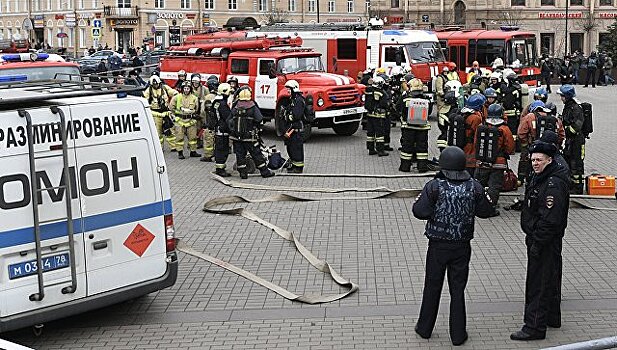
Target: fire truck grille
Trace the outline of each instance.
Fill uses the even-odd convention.
[[[348,105],[357,101],[358,97],[358,91],[351,86],[346,87],[341,87],[333,88],[329,93],[329,98],[333,105]]]

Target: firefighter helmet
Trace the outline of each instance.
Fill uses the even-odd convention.
[[[494,72],[490,74],[490,79],[497,79],[499,81],[501,78],[501,74],[498,72]]]
[[[379,74],[384,74],[386,73],[386,69],[383,67],[379,67],[378,69],[377,67],[376,73]]]
[[[454,91],[457,98],[460,96],[460,90],[462,86],[461,82],[457,80],[449,80],[445,85],[445,90],[448,91]]]
[[[410,82],[410,87],[411,91],[423,91],[424,87],[424,85],[421,80],[417,78],[413,78]]]
[[[545,106],[544,102],[540,100],[536,100],[530,104],[529,109],[528,107],[529,112],[533,112],[537,109],[541,107],[545,107]]]
[[[541,87],[537,89],[534,94],[534,99],[537,100],[541,100],[542,102],[546,102],[548,98],[548,94],[547,90],[543,87]]]
[[[229,83],[221,83],[218,87],[218,94],[223,95],[228,95],[230,94],[232,89]]]
[[[495,89],[491,88],[486,88],[484,92],[485,97],[490,98],[488,97],[497,98],[498,96]]]
[[[252,92],[250,88],[244,88],[240,90],[238,94],[238,99],[240,100],[247,101],[251,100],[252,96]]]
[[[575,87],[569,84],[567,84],[561,86],[557,93],[558,94],[566,98],[566,99],[570,99],[576,96]]]
[[[465,107],[474,111],[479,111],[482,107],[486,101],[486,98],[481,94],[474,94],[469,97],[465,103]]]
[[[227,84],[228,82],[231,86],[231,83],[235,83],[236,87],[237,86],[239,82],[237,77],[233,76],[229,76],[227,79]]]
[[[373,80],[372,84],[373,86],[382,87],[385,83],[385,81],[382,77],[378,76],[377,76],[372,79]]]
[[[295,80],[289,80],[285,83],[284,87],[288,88],[293,92],[300,92],[300,90],[298,82]]]
[[[189,92],[191,92],[193,89],[191,83],[192,82],[186,81],[185,81],[181,84],[182,90],[184,93],[184,89],[188,87],[189,88]]]
[[[149,80],[150,85],[160,84],[161,82],[161,81],[160,77],[156,75],[152,75]]]
[[[186,72],[185,70],[179,70],[177,74],[179,78],[180,76],[181,78],[181,76],[186,78],[187,73]]]
[[[488,107],[487,120],[486,120],[488,124],[494,125],[498,125],[503,123],[504,122],[503,117],[503,108],[500,104],[495,103],[493,104],[492,104]]]

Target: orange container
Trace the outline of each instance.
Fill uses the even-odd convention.
[[[611,196],[615,195],[615,177],[607,175],[591,175],[587,177],[587,191],[589,195],[606,195]]]

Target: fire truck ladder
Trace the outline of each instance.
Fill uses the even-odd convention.
[[[72,196],[69,170],[66,119],[62,110],[56,106],[51,106],[50,109],[52,113],[59,116],[59,121],[52,123],[60,128],[64,183],[58,186],[46,187],[39,187],[39,182],[36,173],[36,159],[49,158],[38,156],[34,152],[33,129],[32,117],[27,110],[18,110],[19,116],[26,119],[26,126],[29,160],[31,191],[31,199],[33,211],[35,244],[37,269],[38,293],[34,293],[29,296],[30,301],[42,301],[45,296],[45,288],[70,282],[70,285],[61,289],[62,294],[70,294],[75,292],[77,288],[76,265],[74,234],[74,230],[71,201]],[[42,249],[49,248],[53,251],[58,244],[43,247],[41,240],[41,226],[42,224],[66,220],[67,224],[68,249],[70,262],[71,280],[66,282],[66,280],[49,284],[44,284],[43,273],[43,260],[46,256],[42,254]],[[40,220],[39,211],[39,203],[38,199],[41,193],[50,190],[65,190],[65,196],[66,216],[47,220]]]
[[[179,46],[171,47],[169,51],[171,54],[190,55],[202,55],[207,54],[224,56],[230,52],[238,50],[267,50],[273,47],[298,47],[302,45],[302,39],[298,37],[296,38],[282,38],[278,37],[274,38],[258,37],[252,38],[244,38],[231,40],[211,39],[196,40],[193,44],[188,44]]]

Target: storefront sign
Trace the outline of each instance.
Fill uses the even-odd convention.
[[[178,13],[162,12],[158,12],[157,14],[157,18],[160,19],[184,19],[185,17],[184,13]]]
[[[56,14],[55,17],[56,20],[60,20],[65,18],[66,17],[62,14]]]
[[[617,13],[599,13],[599,18],[604,19],[612,19],[617,18]]]
[[[202,21],[202,26],[206,27],[209,26],[210,26],[210,15],[205,13],[201,16],[203,16]]]
[[[566,13],[564,12],[550,13],[544,12],[540,12],[537,16],[541,19],[565,19],[566,17]],[[581,12],[569,12],[568,14],[568,18],[571,19],[578,19],[583,18],[583,13]]]
[[[361,18],[359,17],[340,17],[338,18],[326,18],[326,21],[324,22],[331,23],[354,23],[361,22]]]
[[[387,16],[387,23],[394,24],[399,23],[403,23],[403,17],[401,16]]]
[[[77,16],[78,19],[91,19],[95,17],[94,14],[95,13],[78,13]]]
[[[127,26],[138,25],[138,19],[116,19],[115,21],[111,22],[112,24],[112,26]]]
[[[45,23],[44,16],[42,15],[34,15],[34,28],[45,28]]]

